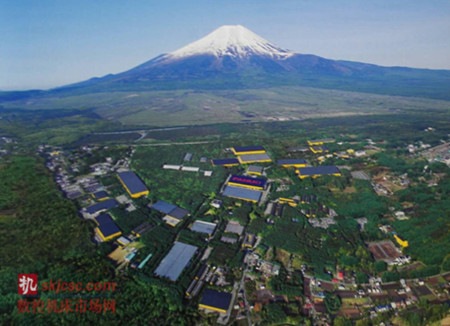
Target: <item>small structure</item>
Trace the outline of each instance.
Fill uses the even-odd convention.
[[[127,237],[121,236],[117,239],[117,243],[122,247],[124,247],[130,244],[130,240]]]
[[[132,198],[138,198],[142,196],[145,196],[149,194],[149,191],[145,185],[134,172],[130,171],[127,171],[123,172],[119,172],[117,175],[120,181],[125,189]]]
[[[221,236],[220,241],[224,242],[225,243],[233,244],[237,242],[237,239],[235,238],[230,237],[226,236],[222,235],[224,236]]]
[[[244,230],[244,226],[242,226],[238,223],[240,222],[233,221],[229,221],[226,227],[225,232],[241,235],[243,235],[242,234]]]
[[[242,246],[245,247],[252,248],[254,245],[256,241],[256,238],[255,234],[250,233],[246,233],[244,237],[244,242],[243,240]]]
[[[211,207],[212,206],[219,209],[222,206],[223,202],[223,201],[218,199],[214,199],[211,203]]]
[[[214,290],[206,289],[203,294],[203,296],[199,304],[199,308],[205,309],[206,311],[217,312],[224,314],[226,314],[231,303],[232,295],[231,293],[219,292]]]
[[[370,176],[365,172],[361,170],[357,170],[359,171],[352,171],[351,174],[352,178],[356,179],[369,181],[370,180]]]
[[[181,171],[195,172],[199,172],[200,168],[198,167],[182,166],[181,169]]]
[[[191,227],[190,230],[195,232],[207,234],[210,238],[211,237],[215,230],[217,226],[217,224],[209,222],[198,220],[196,220]]]
[[[184,157],[184,161],[188,162],[192,160],[193,154],[191,153],[186,153]]]
[[[182,169],[181,168],[181,166],[180,165],[176,165],[164,164],[163,167],[163,169],[178,170]]]
[[[263,168],[263,167],[252,165],[248,167],[246,172],[248,173],[246,174],[257,175],[259,176],[262,175],[264,169]]]
[[[137,237],[138,237],[142,236],[145,232],[149,231],[153,226],[148,222],[144,222],[132,230],[131,233]]]

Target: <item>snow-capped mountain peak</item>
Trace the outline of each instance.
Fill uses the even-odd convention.
[[[200,55],[213,55],[217,57],[227,56],[243,58],[252,55],[258,55],[267,56],[272,58],[283,59],[292,56],[294,53],[280,48],[259,36],[248,29],[240,25],[225,25],[220,27],[204,37],[168,54],[167,57],[173,59],[178,59],[191,56]]]

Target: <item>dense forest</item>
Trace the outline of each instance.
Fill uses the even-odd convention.
[[[29,157],[12,157],[0,164],[0,234],[3,244],[0,248],[0,325],[21,325],[92,324],[108,322],[109,325],[137,324],[184,325],[191,325],[197,317],[197,310],[188,310],[183,306],[177,289],[160,284],[156,281],[143,280],[138,276],[125,276],[115,275],[113,265],[97,252],[98,248],[92,242],[90,238],[89,223],[81,219],[73,202],[63,198],[61,192],[57,189],[43,163],[40,159]],[[65,314],[49,313],[18,313],[17,302],[22,298],[18,294],[18,273],[37,273],[39,284],[58,279],[69,282],[117,282],[117,288],[110,298],[116,300],[115,313],[107,312],[101,315],[90,310],[82,314],[70,313]],[[48,293],[39,293],[39,299],[45,300],[62,298]],[[71,300],[86,299],[87,293],[76,293]]]

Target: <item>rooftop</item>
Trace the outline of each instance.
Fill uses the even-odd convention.
[[[266,184],[266,180],[257,178],[248,177],[244,176],[232,175],[228,182],[231,183],[238,185],[255,187],[259,188],[263,188]]]
[[[341,173],[338,167],[334,166],[318,166],[314,167],[306,167],[300,168],[297,170],[299,174],[304,176],[321,175],[333,174],[337,174]]]
[[[164,258],[156,269],[154,273],[160,276],[166,277],[175,282],[179,276],[190,260],[194,255],[198,248],[194,246],[180,242],[175,242],[173,246],[169,252]]]
[[[226,158],[224,159],[216,159],[212,160],[213,165],[218,166],[222,165],[226,165],[239,164],[239,163],[238,159],[234,158]]]
[[[235,153],[253,152],[265,151],[265,148],[262,146],[248,146],[244,147],[234,147],[233,149]]]
[[[212,235],[217,226],[217,224],[203,221],[197,220],[196,220],[190,229],[195,232],[204,233],[210,235]]]
[[[249,154],[241,155],[238,157],[240,162],[244,164],[246,163],[257,162],[271,161],[271,159],[269,155],[265,153],[262,153],[258,154]]]
[[[288,165],[303,164],[307,164],[308,162],[306,160],[302,159],[281,159],[277,161],[277,165]]]
[[[142,192],[149,191],[148,190],[146,186],[133,171],[126,171],[124,172],[120,172],[119,171],[118,176],[124,184],[131,194],[137,194]]]
[[[232,297],[231,293],[219,292],[214,290],[206,289],[203,294],[203,296],[200,302],[200,306],[201,305],[222,310],[227,311],[230,305]]]
[[[98,225],[98,227],[104,238],[108,238],[108,237],[120,232],[122,232],[121,231],[112,218],[109,214],[102,214],[95,218],[95,220]]]
[[[256,202],[258,202],[262,194],[261,190],[256,190],[239,187],[232,186],[228,185],[223,192],[223,195],[229,197],[246,200]]]
[[[94,214],[103,210],[107,210],[118,206],[117,202],[113,199],[111,198],[95,204],[90,206],[85,209],[87,213],[92,214]]]

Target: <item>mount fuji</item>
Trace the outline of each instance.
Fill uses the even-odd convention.
[[[49,91],[19,92],[0,95],[0,99],[16,99],[22,97],[44,96],[49,93],[55,95],[78,95],[101,92],[169,90],[180,89],[207,90],[234,89],[252,89],[283,86],[299,86],[394,95],[424,97],[450,100],[450,70],[417,69],[402,67],[384,67],[371,64],[327,59],[309,54],[299,54],[279,47],[240,25],[224,25],[198,40],[170,53],[160,55],[136,67],[124,72],[91,79],[83,82],[53,89]]]

